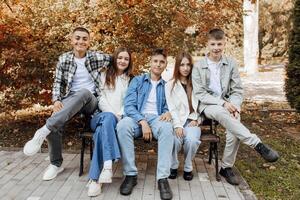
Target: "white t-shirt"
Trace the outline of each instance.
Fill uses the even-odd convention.
[[[157,106],[156,92],[156,88],[159,82],[160,81],[155,81],[151,80],[152,87],[150,92],[149,95],[149,96],[146,102],[144,110],[143,109],[142,114],[153,114],[158,115]]]
[[[222,91],[220,77],[220,67],[221,67],[220,63],[221,63],[220,61],[218,62],[211,61],[208,57],[207,59],[208,67],[210,71],[210,81],[209,88],[214,92],[214,96],[219,97],[221,97]]]
[[[74,57],[74,60],[77,66],[77,68],[73,77],[73,80],[71,86],[71,91],[77,91],[83,88],[85,88],[92,92],[93,93],[95,93],[95,85],[88,71],[85,66],[86,57],[82,58],[78,58]]]

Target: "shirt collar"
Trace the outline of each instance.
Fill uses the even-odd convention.
[[[228,65],[228,60],[227,62],[226,56],[222,55],[222,56],[219,62],[217,62],[225,65]],[[208,65],[217,63],[213,61],[208,58],[208,53],[205,55],[207,62]]]
[[[151,80],[150,73],[147,73],[145,79],[146,80],[149,82],[151,82]],[[165,82],[162,77],[161,78],[158,82],[158,84],[164,84]]]

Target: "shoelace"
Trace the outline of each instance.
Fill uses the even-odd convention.
[[[130,183],[134,182],[134,180],[135,179],[131,178],[126,177],[124,181],[124,184],[128,185]]]
[[[43,142],[44,141],[46,137],[44,137],[44,136],[40,134],[39,136],[38,134],[38,137],[36,139],[40,145],[41,142],[42,144]]]
[[[169,186],[168,182],[164,182],[166,181],[160,183],[163,183],[161,185],[161,189],[165,190],[169,190],[170,187]]]

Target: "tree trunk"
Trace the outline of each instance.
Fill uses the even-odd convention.
[[[244,69],[247,74],[253,74],[257,72],[258,70],[258,55],[259,51],[258,40],[258,30],[259,26],[258,19],[259,4],[259,0],[254,1],[252,0],[244,0],[243,6],[244,12],[243,23],[244,21]]]

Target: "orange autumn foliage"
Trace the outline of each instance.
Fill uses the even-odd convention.
[[[178,0],[174,1],[164,0],[159,1],[151,0],[118,0],[114,1],[106,0],[73,1],[69,0],[64,1],[58,0],[43,1],[33,0],[22,1],[16,0],[0,2],[0,95],[5,94],[0,103],[1,110],[22,108],[37,102],[44,104],[50,103],[53,74],[58,57],[61,53],[70,50],[69,41],[69,34],[76,26],[83,26],[89,29],[93,38],[92,49],[100,50],[110,53],[118,46],[127,46],[134,52],[136,73],[144,69],[147,62],[147,57],[154,47],[163,47],[167,49],[169,54],[173,55],[181,49],[192,51],[201,49],[204,45],[206,31],[213,27],[223,27],[232,22],[241,22],[242,16],[242,1],[212,0],[203,1],[189,0]],[[193,27],[193,32],[186,32],[187,27]]]

